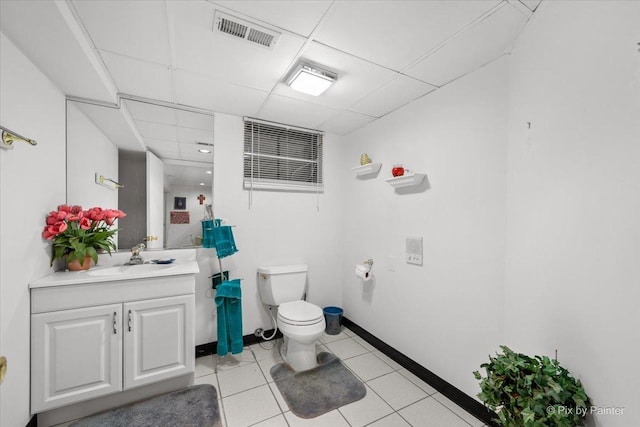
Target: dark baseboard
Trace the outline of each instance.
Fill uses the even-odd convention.
[[[489,425],[494,426],[498,425],[492,420],[497,418],[496,414],[491,411],[478,401],[469,396],[407,356],[385,343],[352,321],[347,318],[343,317],[342,324],[406,369],[421,379],[462,408],[477,418]]]
[[[207,343],[196,346],[195,351],[196,352],[195,356],[196,358],[211,355],[216,354],[217,350],[217,342]],[[253,334],[243,336],[243,342],[244,346],[247,346],[261,342],[268,341],[260,337],[256,336]],[[273,329],[263,332],[267,336],[271,336],[273,333]],[[282,338],[282,333],[278,331],[273,339]]]
[[[34,414],[28,423],[25,427],[37,427],[38,424],[37,419],[37,413],[35,416]]]

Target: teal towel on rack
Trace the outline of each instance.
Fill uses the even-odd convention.
[[[225,356],[230,350],[232,354],[237,354],[243,352],[243,338],[240,279],[233,280],[224,282],[217,286],[216,291],[215,302],[217,309],[217,330],[218,334],[217,353],[220,356]]]
[[[202,247],[205,248],[215,248],[215,240],[213,231],[214,229],[214,222],[212,219],[202,220],[202,232],[203,230]]]
[[[217,255],[219,259],[229,256],[237,252],[238,250],[235,243],[233,234],[231,226],[221,226],[213,228],[213,233]]]

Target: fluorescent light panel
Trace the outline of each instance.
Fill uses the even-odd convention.
[[[299,64],[292,73],[287,83],[291,88],[297,91],[315,96],[322,94],[327,89],[336,81],[337,77],[336,75],[327,71],[312,67],[306,64]]]

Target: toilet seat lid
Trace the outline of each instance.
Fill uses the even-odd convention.
[[[298,301],[294,301],[281,304],[278,308],[278,315],[284,322],[295,324],[309,324],[316,323],[323,319],[324,315],[320,307],[302,300]]]

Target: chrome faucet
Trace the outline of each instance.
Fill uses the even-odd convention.
[[[132,248],[131,251],[132,255],[128,263],[130,265],[144,264],[144,261],[140,253],[145,247],[144,243],[140,243]]]

